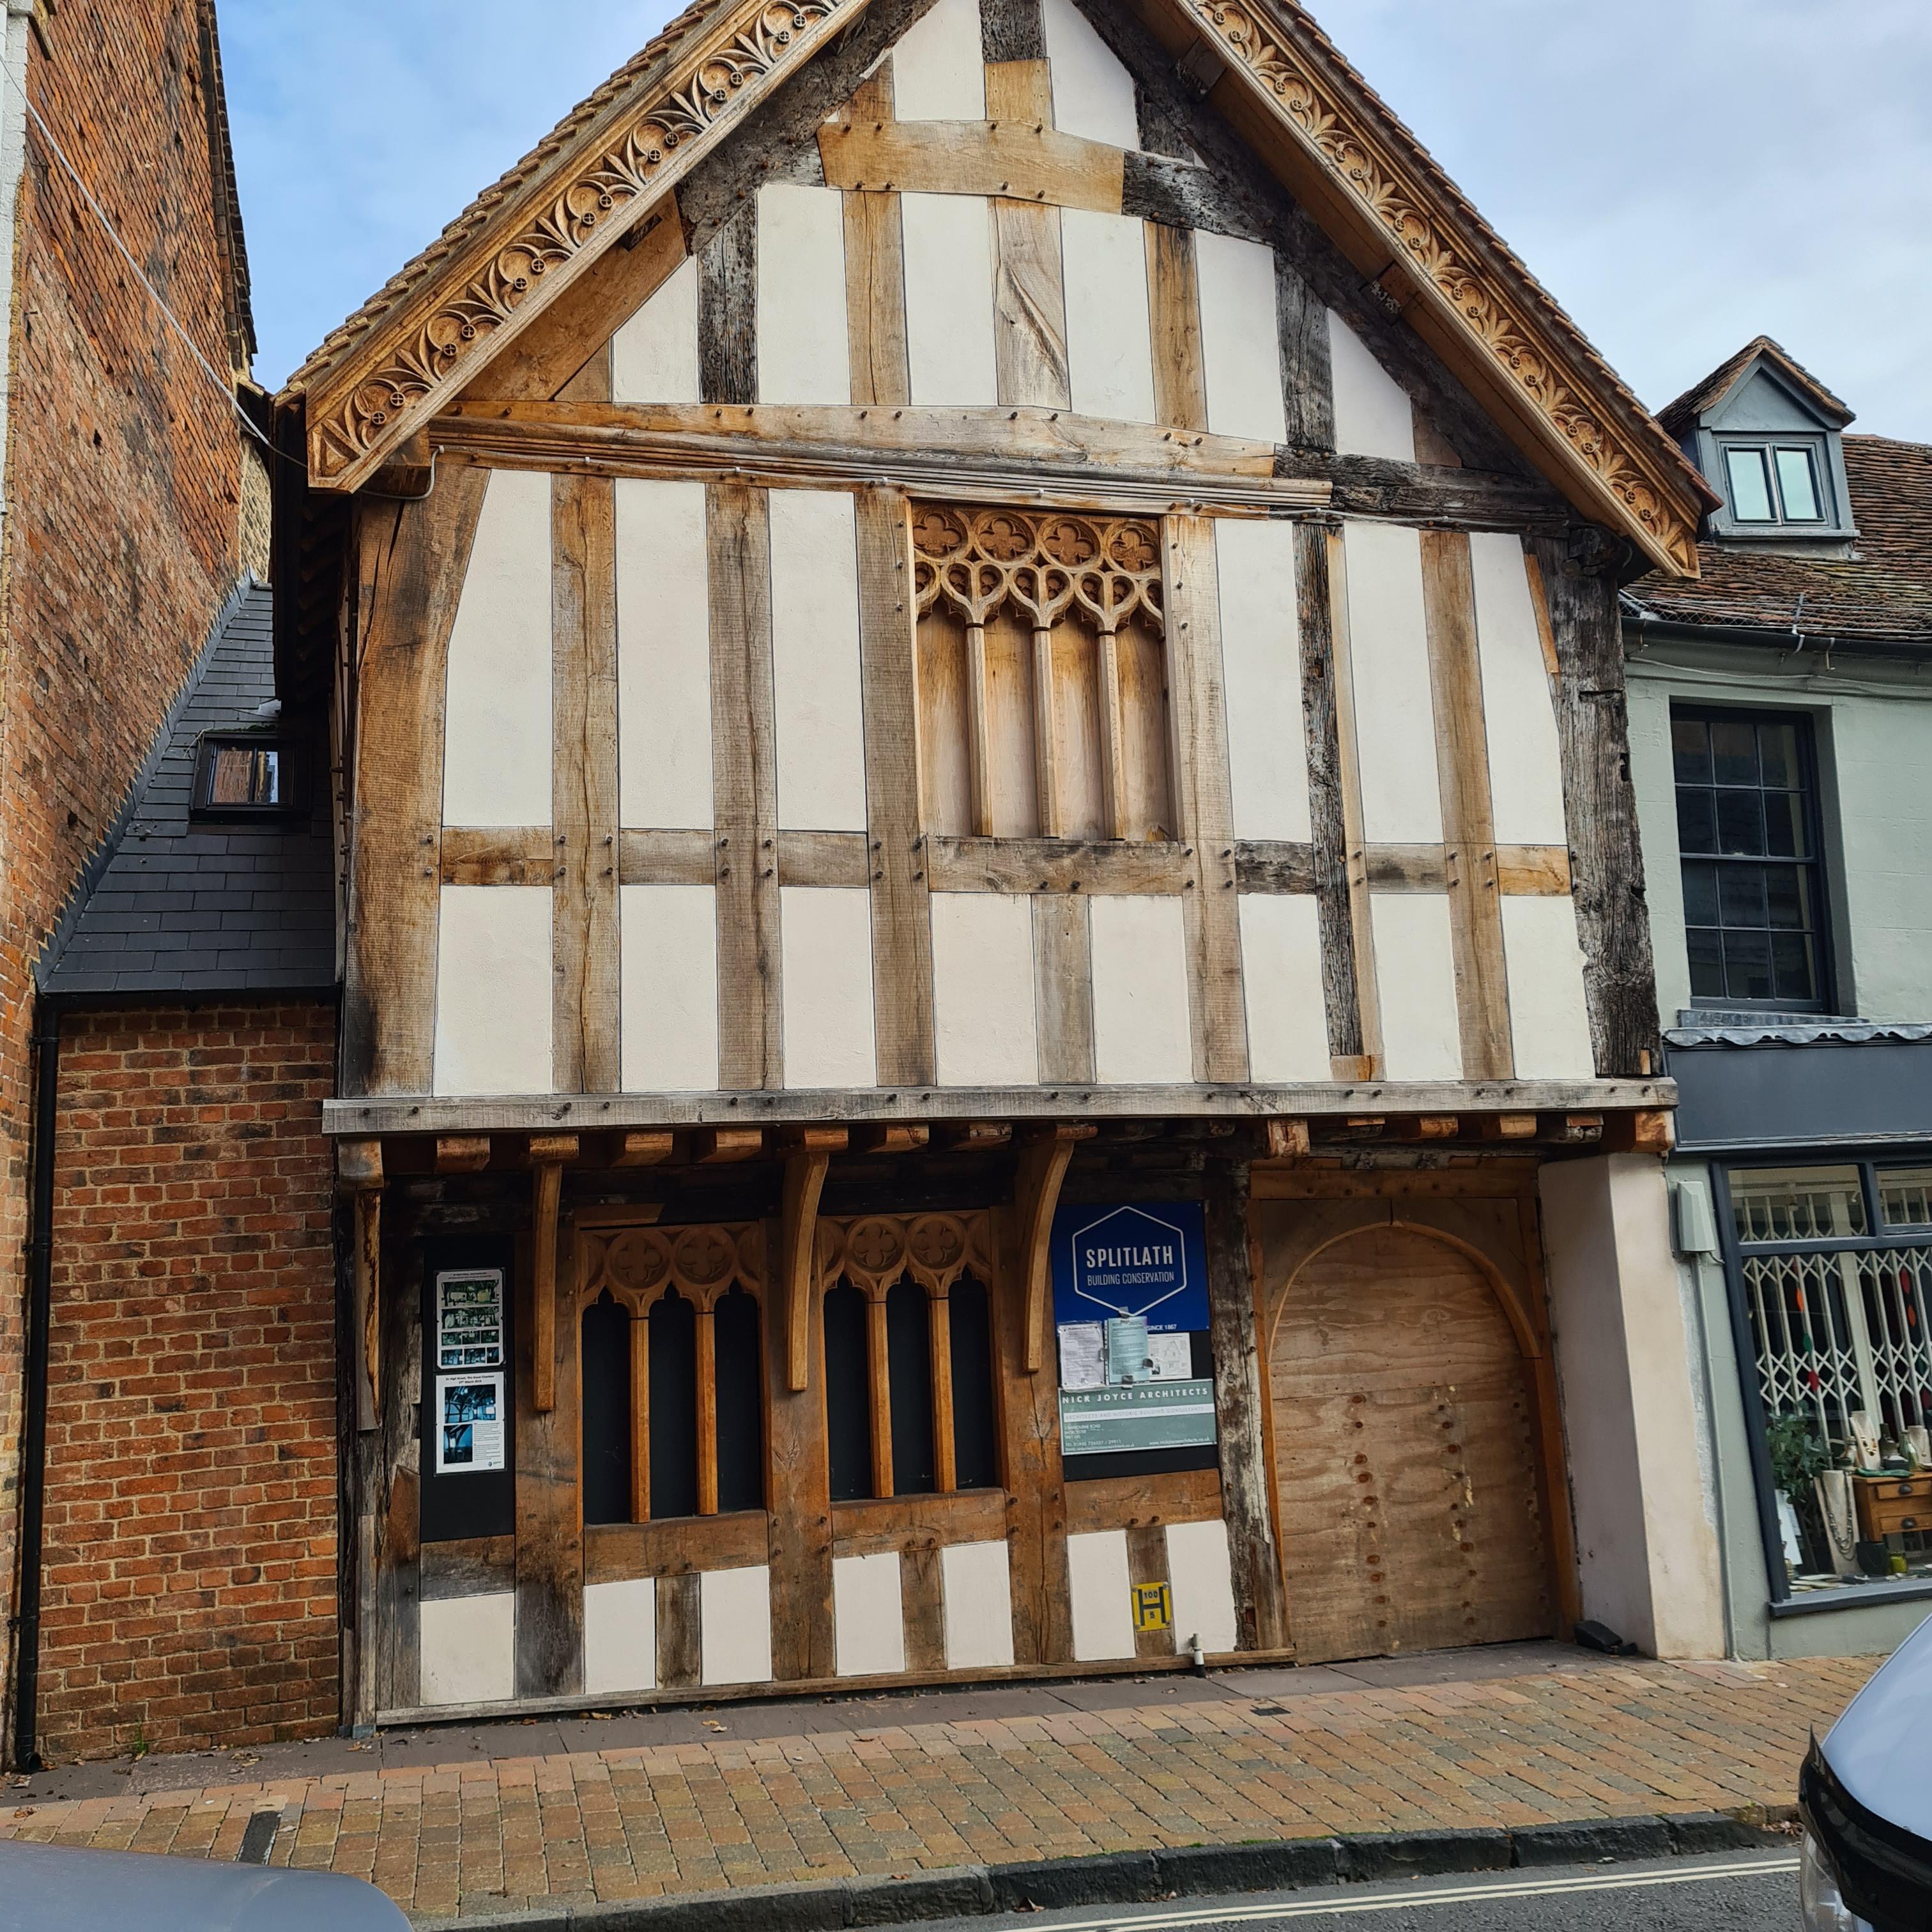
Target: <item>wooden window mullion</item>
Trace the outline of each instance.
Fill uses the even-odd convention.
[[[631,1519],[634,1522],[648,1522],[650,1514],[650,1375],[649,1323],[646,1316],[634,1315],[630,1326],[631,1451]]]
[[[716,1374],[716,1342],[713,1306],[707,1305],[698,1308],[695,1322],[697,1503],[699,1516],[715,1516],[718,1512],[717,1408]]]
[[[948,1495],[956,1490],[956,1447],[954,1436],[950,1304],[944,1294],[928,1296],[928,1305],[934,1483],[935,1492]]]
[[[894,1495],[887,1316],[884,1289],[866,1298],[871,1399],[872,1462],[874,1496],[883,1498]]]
[[[982,622],[968,623],[966,658],[969,777],[973,835],[987,838],[994,835],[990,712],[985,627]]]
[[[1127,836],[1127,797],[1124,721],[1123,717],[1117,630],[1110,627],[1100,630],[1096,640],[1103,812],[1106,837],[1114,841]]]

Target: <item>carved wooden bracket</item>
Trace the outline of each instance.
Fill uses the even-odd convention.
[[[436,1171],[440,1174],[478,1172],[488,1166],[492,1147],[488,1136],[439,1136],[435,1144]]]
[[[576,1135],[532,1136],[526,1154],[533,1170],[532,1217],[532,1408],[538,1413],[550,1413],[555,1407],[557,1225],[562,1165],[578,1157],[580,1141]]]
[[[1037,1372],[1046,1358],[1045,1335],[1050,1295],[1050,1241],[1052,1226],[1065,1173],[1078,1142],[1093,1137],[1096,1130],[1093,1124],[1060,1123],[1029,1138],[1022,1149],[1016,1181],[1016,1208],[1018,1216],[1021,1263],[1024,1271],[1024,1364],[1028,1373]]]
[[[338,1144],[338,1186],[352,1197],[355,1225],[353,1257],[354,1316],[361,1343],[359,1369],[356,1378],[357,1428],[363,1432],[376,1428],[380,1414],[380,1266],[381,1190],[383,1182],[382,1149],[378,1139],[344,1141]]]
[[[786,1164],[783,1192],[780,1274],[784,1284],[782,1309],[785,1328],[787,1388],[794,1393],[805,1390],[808,1379],[808,1340],[818,1204],[831,1154],[846,1149],[850,1136],[844,1128],[806,1128],[791,1142]]]

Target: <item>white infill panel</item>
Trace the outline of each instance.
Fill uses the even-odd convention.
[[[1391,1082],[1460,1080],[1462,1076],[1450,911],[1446,893],[1376,893],[1370,901],[1387,1078]]]
[[[424,1706],[508,1702],[515,1696],[514,1593],[508,1592],[422,1602],[419,1607],[420,1701]]]
[[[836,190],[793,184],[772,184],[758,189],[757,329],[758,400],[765,404],[846,405],[850,399],[844,266],[843,196]]]
[[[716,890],[706,885],[647,884],[620,887],[620,1056],[622,1086],[630,1091],[712,1090],[718,1086]]]
[[[992,405],[997,401],[991,214],[984,197],[908,193],[901,196],[910,392],[914,404],[922,406]]]
[[[552,818],[552,593],[550,480],[538,472],[494,471],[489,476],[449,640],[446,697],[443,818],[445,824],[466,826],[548,826]]]
[[[1008,1546],[1003,1540],[948,1546],[940,1551],[946,1666],[950,1670],[1009,1666],[1014,1662]]]
[[[700,483],[622,478],[615,484],[614,514],[618,634],[620,822],[635,829],[706,829],[713,824],[710,690],[710,650],[705,489]]]
[[[592,1696],[656,1688],[656,1578],[644,1577],[587,1585],[584,1592],[584,1692]]]
[[[1261,244],[1198,230],[1195,236],[1208,426],[1214,433],[1275,443],[1285,442],[1286,433],[1273,252]]]
[[[1137,218],[1070,208],[1060,212],[1070,398],[1076,414],[1151,424],[1156,421],[1144,224]]]
[[[1166,1531],[1176,1650],[1185,1650],[1191,1636],[1198,1636],[1203,1651],[1210,1655],[1233,1652],[1237,1647],[1237,1625],[1227,1529],[1222,1520],[1168,1524]]]
[[[1349,659],[1365,836],[1372,842],[1441,844],[1443,838],[1419,532],[1402,526],[1353,521],[1346,526],[1346,545]]]
[[[1074,1657],[1082,1661],[1132,1657],[1136,1654],[1126,1532],[1122,1529],[1071,1534],[1067,1540]]]
[[[923,120],[983,121],[986,118],[985,77],[979,0],[938,0],[894,44],[891,58],[895,117],[900,122]]]
[[[1481,683],[1488,745],[1495,838],[1501,843],[1564,845],[1568,839],[1559,741],[1553,701],[1521,540],[1512,534],[1478,532],[1470,538]]]
[[[759,1565],[703,1573],[700,1581],[701,1680],[705,1685],[764,1682],[772,1678],[770,1593],[768,1565]]]
[[[1282,1084],[1328,1081],[1330,1076],[1318,904],[1312,896],[1242,896],[1240,916],[1251,1075],[1256,1082]]]
[[[941,1084],[976,1087],[1030,1084],[1039,1078],[1031,902],[1025,897],[994,893],[934,892],[931,898],[938,1074]]]
[[[1585,960],[1578,936],[1574,902],[1569,897],[1503,897],[1501,905],[1515,1074],[1520,1078],[1534,1079],[1592,1079],[1597,1075],[1584,982]]]
[[[1367,456],[1412,463],[1416,460],[1413,406],[1408,394],[1390,377],[1359,338],[1337,314],[1328,312],[1336,446],[1339,454]]]
[[[777,791],[779,825],[787,830],[865,831],[867,821],[858,626],[854,500],[848,492],[776,490],[769,492]]]
[[[1214,524],[1226,688],[1228,738],[1235,836],[1245,839],[1306,842],[1312,838],[1297,616],[1295,526],[1286,523],[1223,518]]]
[[[1135,86],[1131,76],[1071,0],[1046,0],[1043,10],[1046,46],[1050,63],[1054,125],[1062,132],[1125,149],[1138,149],[1139,140]]]
[[[876,1554],[835,1558],[833,1565],[836,1669],[839,1676],[863,1676],[903,1672],[906,1667],[899,1554],[895,1550]]]
[[[1179,897],[1096,896],[1090,903],[1096,1077],[1108,1084],[1186,1084],[1193,1078],[1184,909]]]
[[[552,1091],[552,892],[549,887],[446,886],[441,889],[434,1046],[434,1090],[451,1096],[542,1094]]]
[[[784,1082],[794,1088],[868,1088],[876,1082],[870,896],[864,888],[781,887]]]
[[[694,404],[701,400],[698,340],[698,268],[694,257],[682,262],[633,316],[617,330],[612,340],[612,400],[620,404]]]

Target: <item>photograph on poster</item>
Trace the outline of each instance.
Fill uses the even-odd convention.
[[[438,1377],[436,1388],[438,1431],[436,1474],[479,1473],[500,1471],[506,1467],[503,1416],[504,1376],[500,1371],[492,1374]]]
[[[500,1366],[504,1364],[504,1275],[501,1268],[442,1271],[436,1276],[437,1368],[442,1370]]]

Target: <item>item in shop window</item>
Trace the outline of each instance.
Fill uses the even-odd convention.
[[[1879,1428],[1875,1420],[1867,1410],[1853,1411],[1848,1418],[1852,1432],[1856,1468],[1862,1471],[1876,1472],[1880,1468]]]
[[[1869,1577],[1883,1577],[1891,1575],[1891,1553],[1883,1540],[1861,1540],[1856,1546],[1858,1568],[1862,1574]]]
[[[1906,1427],[1901,1432],[1902,1442],[1915,1470],[1932,1468],[1932,1430],[1923,1425]]]
[[[1815,1490],[1823,1520],[1833,1569],[1840,1579],[1850,1578],[1859,1574],[1856,1552],[1858,1539],[1852,1480],[1849,1472],[1841,1469],[1826,1470],[1815,1479]]]

